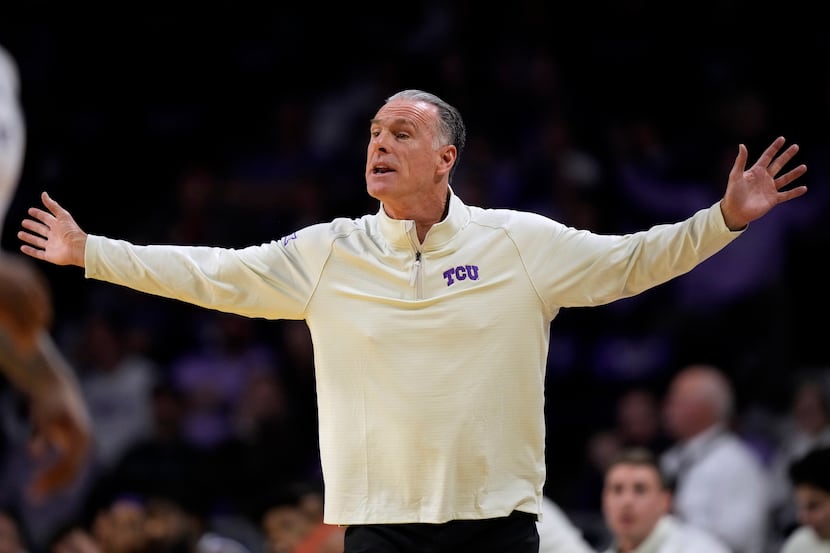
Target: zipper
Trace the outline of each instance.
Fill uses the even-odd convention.
[[[421,260],[422,254],[420,250],[416,250],[415,257],[410,276],[409,283],[411,287],[416,287],[417,299],[422,299],[423,294],[421,272]]]

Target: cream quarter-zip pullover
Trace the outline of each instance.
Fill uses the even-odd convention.
[[[514,510],[539,514],[545,474],[544,380],[551,322],[562,307],[595,306],[628,297],[687,272],[741,234],[727,229],[718,203],[686,220],[627,235],[600,235],[577,230],[536,214],[503,209],[493,210],[468,206],[452,193],[447,218],[432,227],[420,245],[412,221],[390,219],[383,210],[357,219],[342,218],[304,228],[279,240],[241,249],[164,245],[142,246],[89,234],[85,254],[86,276],[211,309],[259,318],[305,320],[314,344],[319,413],[320,450],[325,487],[325,523],[342,525],[373,523],[440,523],[454,519],[479,519],[505,516]]]

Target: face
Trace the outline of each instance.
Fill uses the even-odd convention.
[[[312,528],[311,522],[299,508],[291,506],[281,506],[272,508],[266,512],[261,522],[262,529],[266,538],[266,548],[269,553],[288,553],[308,535]]]
[[[145,538],[144,527],[146,512],[144,506],[137,502],[127,499],[117,499],[105,510],[98,513],[95,518],[92,529],[93,535],[98,542],[102,544],[102,548],[113,553],[132,553],[142,550]]]
[[[715,422],[711,406],[704,397],[703,390],[705,386],[704,375],[691,371],[680,375],[673,381],[669,389],[664,407],[664,416],[665,428],[672,437],[682,440],[690,438],[707,428],[711,424]]]
[[[822,540],[830,540],[830,493],[815,487],[801,484],[797,486],[795,490],[795,495],[799,516],[801,523],[812,528]]]
[[[810,383],[801,386],[796,393],[792,410],[794,418],[801,429],[805,432],[812,434],[819,434],[826,426],[830,421],[824,407],[823,390],[820,385]]]
[[[657,436],[658,432],[657,422],[659,418],[654,397],[645,391],[637,390],[629,393],[622,397],[618,405],[618,421],[620,429],[624,436],[630,443],[643,445],[647,444]]]
[[[610,468],[606,475],[602,496],[602,508],[606,523],[622,549],[630,549],[641,544],[653,529],[661,517],[669,511],[670,503],[669,493],[663,489],[656,469],[652,466],[635,464],[619,464]]]
[[[383,105],[370,123],[370,137],[367,150],[366,179],[368,194],[386,204],[394,205],[403,202],[418,202],[419,198],[430,198],[439,190],[445,189],[450,169],[455,158],[455,147],[446,145],[438,134],[438,109],[431,104],[406,100],[396,100]]]

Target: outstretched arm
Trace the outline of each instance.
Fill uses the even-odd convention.
[[[69,212],[62,207],[44,191],[40,196],[48,212],[35,207],[29,208],[28,213],[31,218],[25,219],[21,224],[25,230],[18,231],[18,238],[24,242],[20,249],[23,253],[35,258],[58,265],[76,265],[80,267],[85,267],[84,257],[87,235],[79,226]]]
[[[39,332],[36,349],[23,353],[4,330],[0,327],[0,367],[5,375],[25,394],[29,401],[31,423],[33,431],[29,446],[30,453],[36,463],[33,480],[27,484],[27,492],[33,501],[39,501],[58,493],[73,483],[90,457],[92,450],[92,430],[90,418],[74,373],[46,331]]]
[[[34,479],[27,490],[35,500],[50,496],[72,483],[90,455],[92,439],[91,423],[74,374],[48,333],[52,310],[47,284],[36,270],[22,258],[0,253],[0,369],[12,384],[29,398],[31,410],[31,421],[34,431],[31,444],[31,451],[37,463]]]
[[[744,228],[751,222],[763,216],[779,204],[801,196],[807,192],[807,187],[803,185],[783,190],[787,186],[803,175],[807,169],[806,165],[802,164],[778,177],[777,176],[792,159],[799,150],[798,144],[791,144],[782,154],[777,155],[785,143],[784,137],[777,137],[763,153],[754,165],[746,169],[748,153],[744,144],[739,145],[737,157],[729,175],[726,191],[720,205],[727,226],[732,230],[739,230]]]

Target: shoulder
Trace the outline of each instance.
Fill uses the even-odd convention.
[[[210,532],[201,536],[196,546],[196,553],[251,553],[249,549],[240,542],[224,536]]]
[[[814,531],[809,526],[800,526],[793,531],[784,542],[781,549],[781,553],[805,553],[817,551],[830,551],[830,544],[824,544],[819,541]],[[824,550],[819,548],[824,546]]]
[[[557,234],[566,230],[566,226],[546,216],[532,212],[502,208],[492,208],[470,207],[470,224],[482,228],[498,229],[514,236],[528,235],[533,236]]]
[[[319,235],[339,236],[364,229],[369,225],[369,221],[375,215],[367,215],[360,218],[355,218],[339,217],[326,222],[321,222],[307,226],[296,232],[309,233],[315,233]]]
[[[755,468],[761,468],[761,462],[749,445],[738,436],[734,434],[725,434],[719,441],[714,448],[712,457],[716,458],[719,463],[730,463],[737,466],[749,466]]]
[[[730,549],[716,537],[706,531],[686,523],[678,523],[678,530],[676,536],[679,541],[690,546],[689,550],[694,551],[705,551],[709,553],[730,553]]]
[[[337,218],[327,222],[315,223],[297,230],[281,237],[278,242],[284,246],[297,242],[304,244],[315,244],[330,243],[337,239],[362,230],[365,230],[368,224],[366,220],[368,216],[360,219],[342,218]]]
[[[475,206],[467,206],[470,211],[472,221],[497,225],[501,225],[515,223],[530,223],[545,224],[554,223],[553,219],[534,212],[514,209],[502,208],[486,208]]]

